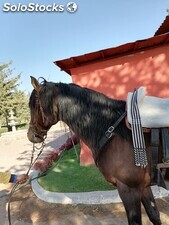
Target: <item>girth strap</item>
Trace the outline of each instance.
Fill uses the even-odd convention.
[[[117,127],[122,120],[126,117],[127,113],[126,111],[125,111],[112,126],[111,125],[105,133],[104,136],[100,139],[99,144],[99,149],[100,151],[112,136],[113,136],[115,128]]]
[[[131,104],[131,113],[132,121],[131,125],[132,133],[133,146],[134,150],[135,164],[137,166],[146,167],[148,163],[147,158],[145,142],[144,137],[141,120],[140,114],[138,106],[137,96],[138,92],[137,90],[134,90],[132,97]]]

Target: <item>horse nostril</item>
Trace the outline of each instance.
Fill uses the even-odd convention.
[[[34,134],[34,138],[42,139],[42,137],[40,135],[36,134]]]
[[[40,136],[38,134],[34,134],[34,138],[39,138]]]
[[[33,142],[36,143],[40,143],[44,140],[43,136],[39,135],[35,133],[33,136]]]

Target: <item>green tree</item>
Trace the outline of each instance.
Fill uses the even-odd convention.
[[[30,114],[28,107],[29,95],[27,95],[23,92],[19,90],[19,91],[17,90],[14,94],[15,99],[17,99],[17,104],[16,102],[14,106],[15,114],[16,118],[17,116],[17,122],[20,124],[27,123],[29,122]]]
[[[16,76],[12,76],[13,71],[10,67],[12,62],[8,62],[10,63],[0,65],[0,114],[0,124],[2,124],[8,126],[8,122],[9,114],[10,110],[13,110],[15,112],[16,120],[18,123],[26,123],[28,120],[29,115],[28,104],[28,96],[24,95],[26,94],[18,89],[19,84],[20,74]]]

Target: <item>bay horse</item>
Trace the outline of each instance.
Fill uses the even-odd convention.
[[[39,143],[43,141],[51,127],[59,121],[65,122],[91,150],[96,164],[100,171],[108,182],[116,186],[126,211],[129,225],[142,225],[141,210],[141,203],[142,203],[152,224],[156,225],[160,225],[161,223],[159,212],[150,186],[151,180],[150,169],[151,165],[150,158],[150,133],[145,134],[145,138],[148,161],[148,165],[144,168],[135,165],[132,138],[131,131],[126,127],[125,118],[121,121],[114,131],[112,136],[106,144],[100,148],[100,141],[109,127],[117,121],[126,110],[126,102],[109,98],[103,94],[87,88],[83,88],[75,84],[71,84],[48,82],[44,79],[42,83],[39,83],[37,79],[31,76],[31,82],[34,88],[31,94],[29,104],[31,117],[28,132],[28,139],[34,143]]]

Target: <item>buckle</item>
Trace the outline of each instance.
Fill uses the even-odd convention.
[[[110,126],[106,132],[105,131],[105,135],[108,139],[112,137],[114,129],[115,129],[114,126]]]

